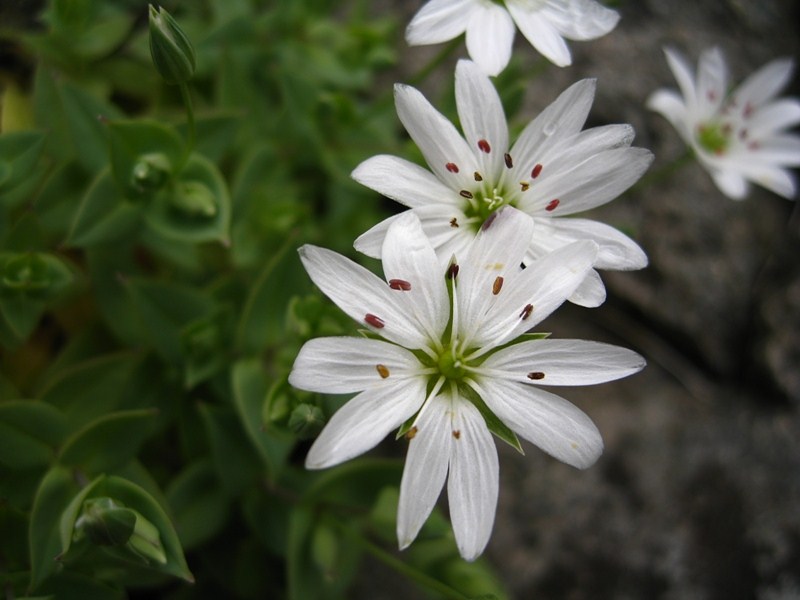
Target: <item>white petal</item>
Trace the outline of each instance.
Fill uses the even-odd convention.
[[[380,385],[384,385],[416,374],[422,366],[411,352],[394,344],[379,340],[350,337],[325,337],[309,340],[304,344],[296,358],[289,377],[289,384],[302,390],[333,394],[343,394],[357,392]]]
[[[758,142],[757,148],[750,153],[747,158],[750,162],[754,161],[760,164],[772,164],[786,166],[800,166],[800,136],[787,134],[771,136]]]
[[[515,32],[514,23],[507,11],[499,5],[482,3],[471,13],[466,32],[466,44],[469,55],[486,75],[497,76],[507,65],[510,59]]]
[[[498,351],[487,358],[480,368],[481,373],[491,371],[491,376],[526,384],[568,386],[589,385],[602,383],[626,377],[641,370],[645,365],[645,361],[639,354],[621,347],[597,342],[577,340],[545,339],[518,343]],[[538,379],[529,378],[530,373],[536,373]]]
[[[576,40],[586,40],[598,38],[610,32],[617,24],[620,18],[617,12],[603,6],[594,0],[552,0],[541,9],[548,19],[565,38]]]
[[[416,45],[437,44],[454,38],[465,31],[471,11],[477,3],[472,0],[431,0],[418,11],[409,24],[406,31],[406,40],[409,45]]]
[[[590,269],[583,281],[568,298],[568,302],[587,308],[595,308],[601,306],[605,301],[607,296],[604,284],[599,274],[595,269]]]
[[[432,203],[460,204],[458,194],[440,181],[428,170],[402,158],[385,155],[379,155],[370,158],[358,165],[351,175],[358,182],[408,207],[412,208]]]
[[[593,241],[580,241],[558,249],[535,261],[517,275],[505,282],[500,292],[496,295],[490,311],[483,319],[480,327],[471,341],[473,346],[489,348],[511,341],[547,317],[571,295],[586,277],[597,256],[598,247]],[[533,308],[525,310],[529,304]]]
[[[398,116],[411,137],[419,148],[431,169],[438,179],[454,189],[468,189],[474,185],[473,173],[478,169],[478,165],[470,148],[451,122],[435,109],[419,91],[409,86],[398,84],[395,88],[395,99]],[[448,165],[456,165],[457,173],[452,168],[448,169]]]
[[[793,173],[785,169],[774,166],[762,165],[750,165],[743,171],[743,175],[755,183],[779,195],[788,199],[794,199],[796,194],[797,186],[796,179]]]
[[[353,319],[391,341],[412,349],[426,347],[428,341],[427,336],[418,327],[412,316],[406,313],[407,306],[397,298],[394,291],[381,279],[363,267],[335,252],[310,245],[305,245],[298,249],[303,264],[312,280],[320,290]],[[375,323],[383,324],[376,327]]]
[[[536,218],[534,244],[538,251],[539,256],[575,241],[590,239],[596,242],[600,247],[597,259],[594,264],[595,268],[618,270],[636,270],[646,267],[648,263],[647,256],[635,242],[616,229],[606,224],[591,220],[574,218],[554,219]]]
[[[417,430],[415,436],[410,440],[400,488],[400,494],[397,517],[397,534],[400,549],[404,549],[413,542],[435,505],[445,482],[451,453],[452,429],[450,401],[438,396],[429,400],[416,423]]]
[[[511,15],[522,33],[531,44],[543,55],[557,66],[564,67],[571,64],[571,54],[563,38],[555,26],[538,10],[533,10],[526,8],[524,3],[519,0],[506,0],[506,4]]]
[[[495,300],[493,288],[498,278],[509,281],[514,278],[519,270],[534,233],[533,219],[510,206],[496,212],[493,220],[487,220],[463,259],[457,256],[460,269],[457,277],[459,318],[458,327],[461,338],[466,345],[483,326],[488,308]]]
[[[736,103],[741,106],[749,105],[756,107],[773,98],[790,82],[795,63],[789,58],[781,58],[770,62],[759,69],[747,78],[733,93]]]
[[[793,98],[788,98],[775,101],[756,110],[747,126],[748,133],[756,138],[782,130],[790,128],[800,123],[800,100]]]
[[[455,90],[459,119],[467,141],[478,157],[479,169],[483,177],[492,180],[499,180],[504,166],[503,154],[508,150],[508,132],[505,116],[500,98],[488,77],[473,62],[461,60],[456,67]],[[488,153],[480,149],[479,143],[488,142]]]
[[[306,469],[322,469],[338,464],[361,454],[374,447],[392,431],[418,411],[425,398],[426,377],[399,380],[393,383],[364,391],[350,400],[334,414],[310,449],[305,462]]]
[[[448,495],[451,520],[459,552],[465,560],[472,561],[482,553],[490,537],[494,522],[499,486],[499,466],[495,444],[483,418],[472,403],[454,399],[450,470],[448,481]]]
[[[441,266],[428,238],[423,231],[420,221],[413,211],[408,211],[392,223],[387,232],[383,245],[381,255],[385,277],[394,293],[400,301],[406,302],[409,314],[413,314],[421,330],[425,331],[432,340],[440,340],[449,319],[450,309],[449,298],[445,281],[445,269]]]
[[[697,75],[697,107],[702,118],[710,117],[716,114],[720,108],[727,94],[728,88],[728,78],[727,67],[720,48],[714,47],[703,52],[700,57]]]
[[[685,105],[692,111],[697,104],[697,94],[695,86],[695,79],[693,69],[683,56],[675,50],[670,48],[664,48],[664,52],[669,66],[672,72],[675,77],[685,101]]]
[[[603,443],[599,432],[589,417],[574,405],[560,397],[535,387],[504,380],[487,378],[474,386],[489,408],[509,427],[525,439],[559,460],[577,468],[584,469],[594,464],[602,453]]]
[[[735,200],[741,200],[745,198],[749,191],[749,187],[744,177],[739,173],[731,169],[719,169],[709,172],[718,188],[728,197]]]
[[[647,149],[635,147],[627,147],[601,151],[580,164],[569,164],[570,155],[566,153],[547,164],[548,173],[542,168],[542,177],[534,182],[528,192],[523,194],[518,208],[529,214],[551,218],[585,211],[610,202],[638,181],[653,161],[653,154]],[[560,200],[555,209],[546,210],[554,198]]]
[[[390,225],[400,217],[403,213],[390,217],[380,222],[358,237],[354,242],[354,248],[359,252],[373,258],[380,259],[384,239]]]
[[[593,102],[597,82],[593,79],[585,79],[574,84],[566,90],[538,116],[527,125],[512,148],[511,153],[513,157],[529,157],[533,163],[539,162],[537,158],[547,153],[549,149],[565,138],[578,133],[585,122]]]
[[[658,90],[649,97],[646,104],[647,108],[659,113],[667,119],[679,133],[686,143],[691,140],[691,135],[688,115],[686,105],[684,101],[677,93],[672,90]]]

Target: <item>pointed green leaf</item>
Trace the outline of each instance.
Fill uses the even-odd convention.
[[[5,192],[15,187],[25,179],[33,170],[41,155],[44,146],[45,134],[40,132],[32,131],[23,131],[6,133],[0,136],[0,193]]]
[[[57,409],[48,404],[36,401],[19,400],[0,403],[0,464],[13,469],[21,469],[46,465],[52,461],[55,455],[54,448],[60,444],[67,432],[66,419]]]
[[[224,526],[228,518],[230,510],[230,502],[220,486],[220,482],[215,473],[211,461],[203,460],[192,464],[174,478],[166,492],[170,507],[175,516],[175,526],[185,549],[190,549],[214,537]]]
[[[59,457],[59,463],[69,466],[80,466],[86,472],[90,474],[105,472],[127,462],[137,454],[144,440],[152,434],[155,424],[155,417],[158,413],[157,409],[122,411],[104,415],[93,421],[67,439],[62,448]]]
[[[59,93],[75,151],[75,156],[81,164],[91,172],[97,172],[108,164],[108,145],[106,121],[122,117],[120,111],[68,81],[64,81],[59,86]]]

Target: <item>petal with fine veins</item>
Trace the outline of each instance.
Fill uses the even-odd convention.
[[[416,433],[410,441],[401,483],[397,520],[397,534],[400,549],[404,549],[413,542],[422,526],[430,514],[444,485],[447,474],[453,438],[451,434],[452,426],[450,412],[450,401],[438,396],[430,399],[416,423]]]
[[[425,377],[404,379],[362,392],[344,404],[332,417],[313,444],[306,458],[305,465],[307,469],[321,469],[335,465],[355,457],[371,449],[418,410],[425,399]]]
[[[398,117],[422,153],[431,169],[438,178],[455,189],[467,189],[474,185],[473,174],[479,167],[472,152],[453,124],[434,108],[417,89],[399,83],[395,88],[395,98]],[[456,165],[458,170],[448,169],[448,165]]]
[[[557,66],[564,67],[571,64],[571,55],[566,43],[557,29],[541,11],[528,9],[522,0],[505,0],[508,10],[522,33],[531,44],[543,55]]]
[[[459,119],[467,141],[472,149],[477,152],[481,172],[484,178],[495,180],[499,179],[503,168],[504,160],[503,156],[508,148],[508,132],[505,116],[500,98],[488,77],[472,61],[460,60],[456,68],[456,101]],[[479,143],[488,142],[489,153],[479,149]]]
[[[602,453],[603,443],[598,429],[585,413],[563,398],[535,387],[499,379],[486,379],[473,385],[494,414],[519,435],[555,458],[577,468],[584,469],[594,464]]]
[[[594,0],[555,0],[548,3],[540,10],[563,36],[573,40],[591,40],[602,36],[614,29],[620,18],[617,12],[603,6]]]
[[[682,55],[674,49],[668,48],[664,48],[664,52],[669,66],[678,84],[686,104],[689,110],[694,110],[697,105],[697,95],[695,87],[695,79],[693,69]]]
[[[296,358],[289,377],[289,383],[296,388],[320,393],[341,394],[357,392],[373,387],[393,382],[398,379],[416,375],[422,366],[412,353],[404,348],[381,340],[349,337],[325,337],[309,340],[304,344]],[[383,374],[378,365],[384,368]]]
[[[417,13],[407,27],[405,36],[409,45],[417,45],[436,44],[453,39],[465,31],[473,5],[478,4],[473,0],[429,0]]]
[[[486,74],[492,76],[498,75],[507,65],[510,59],[515,32],[514,23],[507,11],[501,6],[490,3],[479,3],[475,10],[471,13],[466,32],[466,44],[469,55]]]
[[[493,526],[499,487],[499,467],[495,444],[482,416],[472,403],[453,398],[453,408],[450,471],[448,479],[448,495],[451,520],[460,554],[466,561],[472,561],[481,554],[489,540]]]
[[[749,104],[756,107],[773,98],[790,82],[795,63],[789,58],[782,58],[771,61],[752,74],[734,91],[733,95],[737,102],[742,106]]]
[[[644,359],[638,354],[625,348],[603,343],[579,340],[557,339],[545,339],[522,342],[502,349],[488,357],[480,367],[481,372],[492,371],[491,376],[526,384],[535,383],[545,385],[573,386],[598,384],[626,377],[641,370],[645,365]],[[533,373],[540,375],[535,379],[529,376]]]
[[[452,189],[446,186],[429,171],[414,163],[398,157],[386,155],[379,155],[370,158],[358,165],[351,175],[358,182],[410,208],[430,204],[441,203],[459,205],[463,202]]]

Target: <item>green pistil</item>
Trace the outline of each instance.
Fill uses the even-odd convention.
[[[462,363],[460,356],[455,356],[451,348],[446,348],[440,356],[437,362],[437,366],[441,374],[449,380],[457,382],[462,381],[467,372]]]
[[[698,126],[697,135],[697,141],[702,148],[712,154],[720,155],[725,153],[729,145],[729,129],[718,123],[711,123]]]
[[[514,205],[514,202],[506,199],[509,195],[504,192],[504,190],[493,189],[488,191],[480,190],[482,191],[473,192],[473,196],[464,208],[464,213],[477,232],[491,214],[500,208],[506,205]]]

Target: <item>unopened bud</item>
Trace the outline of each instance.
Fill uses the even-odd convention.
[[[195,55],[191,42],[174,19],[167,11],[160,7],[156,9],[153,5],[149,5],[149,36],[151,55],[155,66],[162,78],[169,84],[182,84],[188,82],[194,74],[195,68]]]
[[[43,290],[50,286],[51,281],[47,264],[40,255],[33,253],[26,253],[8,259],[2,267],[0,287],[19,292],[31,292]]]
[[[127,543],[133,534],[137,518],[135,512],[123,507],[110,498],[102,497],[90,499],[84,502],[82,515],[75,522],[73,538],[77,540],[84,536],[88,538],[91,543],[101,546],[121,546]]]
[[[171,174],[171,163],[165,154],[157,153],[141,155],[133,167],[131,174],[131,186],[137,191],[144,194],[160,190],[168,180]]]
[[[180,182],[176,187],[175,192],[171,199],[171,207],[189,217],[211,218],[215,216],[218,210],[217,201],[212,191],[204,184],[198,181],[188,181],[186,182]]]
[[[321,430],[325,423],[324,415],[319,407],[304,403],[297,406],[291,413],[288,423],[289,429],[299,436],[304,438],[313,437]]]

